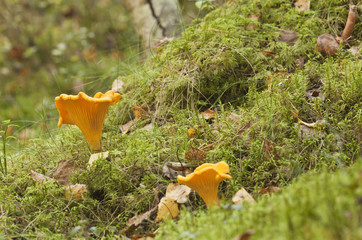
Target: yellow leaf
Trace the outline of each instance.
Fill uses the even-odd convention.
[[[165,219],[169,217],[174,218],[178,216],[179,214],[178,204],[177,204],[175,200],[172,199],[167,197],[163,197],[158,205],[158,211],[157,216],[155,222],[163,221]]]

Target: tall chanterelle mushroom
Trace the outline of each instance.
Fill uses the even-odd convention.
[[[70,124],[78,126],[84,135],[92,150],[100,150],[100,143],[103,124],[106,114],[108,111],[109,106],[113,105],[119,101],[121,97],[121,95],[111,90],[104,94],[100,92],[96,93],[93,98],[80,91],[77,96],[73,95],[62,94],[54,99],[59,113],[59,115],[58,128],[63,124]]]
[[[229,165],[225,162],[221,161],[221,162],[214,164],[206,163],[196,168],[193,173],[190,174],[185,177],[181,176],[177,176],[178,182],[186,185],[197,192],[202,198],[208,207],[209,207],[218,203],[217,193],[220,182],[224,179],[231,179],[231,176],[227,174],[229,171]]]

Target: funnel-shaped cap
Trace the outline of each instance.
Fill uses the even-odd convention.
[[[231,179],[231,176],[226,173],[229,173],[229,168],[228,164],[223,161],[215,164],[206,163],[196,168],[194,172],[186,176],[187,177],[179,176],[177,178],[179,183],[186,185],[197,192],[202,198],[205,202],[208,207],[218,203],[217,193],[220,182],[224,179]]]
[[[80,91],[78,95],[72,95],[62,94],[55,98],[56,106],[59,112],[59,115],[58,128],[63,124],[72,124],[78,126],[84,135],[92,150],[99,150],[103,124],[109,106],[113,105],[119,101],[121,97],[121,95],[111,90],[104,94],[100,92],[91,97]]]

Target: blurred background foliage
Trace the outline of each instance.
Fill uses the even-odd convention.
[[[84,91],[91,95],[99,91],[104,91],[109,89],[113,80],[122,73],[130,71],[129,66],[137,64],[142,56],[138,38],[132,26],[129,16],[118,0],[91,0],[83,1],[61,0],[0,0],[0,119],[10,119],[22,128],[41,124],[52,118],[57,118],[54,101],[54,97],[62,93],[73,94]],[[51,122],[55,126],[57,120]]]

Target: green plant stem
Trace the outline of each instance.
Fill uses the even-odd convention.
[[[8,126],[7,124],[4,132],[3,145],[3,150],[4,158],[3,156],[4,164],[4,174],[7,175],[7,165],[6,150],[6,142],[7,134]]]

